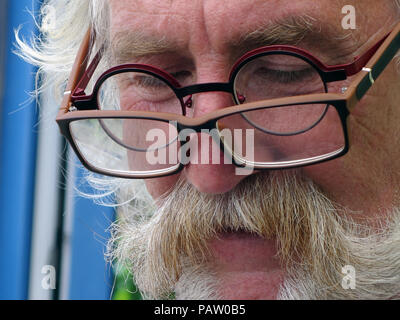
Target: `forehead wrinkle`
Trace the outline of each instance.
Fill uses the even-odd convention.
[[[332,25],[324,24],[317,19],[307,14],[288,16],[272,21],[253,30],[248,31],[242,35],[238,35],[231,38],[227,38],[225,44],[240,51],[246,49],[276,44],[297,45],[303,42],[316,43],[320,46],[337,46],[341,45],[339,39],[343,39],[347,38],[344,33],[334,29]],[[125,63],[133,59],[148,56],[152,56],[165,53],[176,52],[179,47],[185,47],[184,40],[180,39],[167,38],[165,35],[159,37],[155,34],[148,35],[140,31],[135,30],[129,31],[125,30],[116,32],[111,42],[111,56],[112,62],[120,64]]]

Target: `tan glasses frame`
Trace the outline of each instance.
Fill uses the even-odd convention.
[[[197,118],[190,118],[178,114],[132,111],[81,110],[77,110],[74,106],[72,96],[82,78],[90,76],[94,70],[87,70],[93,38],[91,28],[86,33],[76,57],[56,120],[60,128],[61,133],[67,138],[81,162],[90,170],[97,173],[125,178],[152,178],[174,174],[183,169],[183,165],[164,172],[157,172],[140,175],[125,173],[118,173],[93,167],[81,154],[70,132],[70,123],[77,120],[90,119],[125,118],[138,118],[158,120],[167,122],[174,121],[182,128],[202,128],[215,126],[217,120],[230,115],[265,108],[293,105],[316,104],[329,104],[336,108],[340,116],[344,130],[345,142],[345,147],[340,153],[309,163],[305,162],[287,166],[260,168],[254,167],[254,169],[282,169],[313,164],[334,159],[347,153],[349,145],[346,122],[347,117],[396,55],[400,48],[400,23],[398,23],[391,33],[386,37],[366,64],[357,75],[344,93],[330,93],[312,94],[266,100],[232,106],[221,109]],[[236,162],[237,166],[243,166]],[[97,55],[94,59],[99,59]]]

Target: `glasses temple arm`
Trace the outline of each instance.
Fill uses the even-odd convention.
[[[356,88],[356,96],[358,100],[361,100],[390,62],[391,62],[398,52],[400,48],[400,31],[375,63],[369,68],[364,68],[363,71],[369,72],[363,78]]]
[[[98,65],[101,60],[103,51],[105,46],[103,45],[99,50],[86,70],[83,74],[78,84],[75,89],[72,93],[73,96],[76,96],[85,95],[85,90],[95,71]]]
[[[89,51],[91,40],[91,28],[86,33],[84,37],[81,45],[78,51],[72,70],[68,79],[67,85],[65,90],[63,99],[61,105],[60,112],[61,114],[69,110],[72,95],[72,91],[73,91],[77,83],[81,78],[86,68],[87,64],[87,60],[86,58]]]

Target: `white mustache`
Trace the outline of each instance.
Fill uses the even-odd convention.
[[[139,286],[149,298],[168,297],[178,279],[184,274],[185,268],[194,268],[199,265],[207,265],[209,257],[207,245],[209,240],[215,237],[219,232],[230,231],[244,231],[269,239],[276,239],[279,258],[283,267],[292,275],[292,279],[308,278],[301,283],[314,287],[306,296],[351,295],[356,296],[355,292],[344,292],[340,286],[342,275],[341,270],[344,265],[356,265],[361,270],[371,269],[371,261],[359,258],[360,252],[371,256],[371,241],[363,241],[370,229],[352,221],[350,212],[338,209],[312,182],[295,171],[278,171],[249,176],[231,192],[220,195],[208,195],[200,193],[192,186],[182,181],[175,186],[174,190],[160,201],[160,206],[152,217],[129,217],[130,223],[122,224],[117,227],[118,243],[112,255],[128,262]],[[292,288],[291,294],[281,294],[282,297],[297,297],[289,278],[284,285]],[[393,265],[400,271],[399,263]],[[400,241],[397,237],[398,248],[400,248]],[[315,291],[316,287],[325,289]]]

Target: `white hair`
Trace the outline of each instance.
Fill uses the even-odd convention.
[[[16,31],[16,39],[19,50],[18,54],[25,60],[39,68],[38,73],[41,83],[37,82],[37,94],[41,93],[42,89],[52,84],[56,83],[55,90],[57,100],[61,100],[61,95],[72,67],[76,54],[84,35],[85,31],[92,25],[96,32],[99,42],[104,41],[107,33],[109,17],[107,0],[73,0],[69,1],[51,0],[46,0],[42,5],[37,23],[40,35],[32,39],[29,44],[25,39],[21,39],[19,35],[19,30]]]

